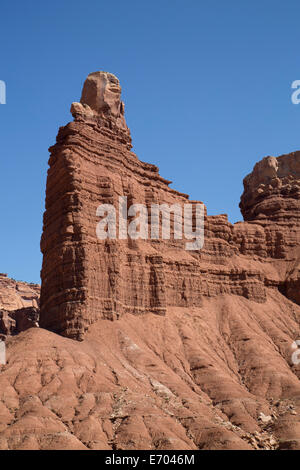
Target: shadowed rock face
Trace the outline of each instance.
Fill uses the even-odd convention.
[[[10,336],[18,334],[21,332],[33,327],[35,328],[39,326],[39,309],[34,307],[26,307],[26,308],[9,311],[4,310],[0,310],[0,334],[4,336]]]

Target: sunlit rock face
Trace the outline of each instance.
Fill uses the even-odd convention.
[[[293,152],[293,153],[277,157],[266,157],[255,165],[253,172],[244,179],[244,192],[241,198],[240,207],[245,220],[273,221],[287,225],[294,224],[300,226],[300,152]]]
[[[14,335],[33,326],[38,326],[39,316],[39,307],[40,286],[36,284],[30,284],[25,282],[17,281],[8,277],[5,273],[0,273],[0,336],[7,336]]]
[[[276,157],[266,157],[255,165],[254,169],[244,180],[244,192],[241,198],[240,208],[245,220],[259,228],[256,233],[263,233],[264,245],[271,256],[284,260],[278,267],[280,271],[280,277],[279,288],[281,292],[296,303],[300,304],[300,151]],[[260,237],[256,237],[257,242]]]
[[[217,216],[205,216],[204,247],[199,251],[186,251],[184,241],[171,239],[143,240],[99,240],[96,235],[97,207],[101,204],[110,204],[117,208],[120,196],[127,196],[128,206],[135,203],[142,204],[148,208],[153,204],[190,204],[189,197],[169,187],[170,181],[161,177],[156,166],[142,162],[131,150],[130,132],[126,125],[119,81],[114,75],[106,72],[90,73],[84,83],[80,103],[72,103],[71,111],[75,120],[59,130],[56,143],[51,149],[46,195],[46,207],[41,247],[43,255],[41,305],[41,326],[66,336],[82,340],[90,325],[102,319],[118,320],[125,314],[142,315],[150,314],[165,315],[169,307],[189,308],[201,305],[204,297],[217,297],[224,294],[240,296],[257,303],[266,303],[271,289],[276,289],[294,302],[299,304],[299,173],[300,151],[277,158],[267,157],[257,164],[252,173],[243,180],[245,189],[240,205],[245,221],[232,225],[224,214]]]
[[[106,72],[100,71],[89,74],[84,83],[80,103],[72,102],[71,112],[75,117],[81,115],[91,119],[98,120],[101,118],[110,120],[112,122],[120,128],[128,131],[124,115],[124,104],[121,100],[121,89],[119,81],[113,74]]]
[[[183,204],[190,203],[188,196],[171,189],[168,181],[161,177],[156,166],[140,161],[131,151],[130,135],[123,118],[119,84],[112,75],[98,72],[89,76],[84,86],[82,102],[71,105],[74,121],[59,130],[56,143],[50,150],[43,234],[41,244],[43,255],[41,304],[41,328],[36,328],[36,308],[30,308],[38,296],[38,286],[17,283],[0,274],[0,342],[2,326],[5,332],[7,362],[0,366],[0,450],[37,449],[151,450],[300,449],[300,384],[299,351],[296,340],[300,338],[300,275],[298,183],[299,152],[277,158],[269,156],[256,165],[252,174],[246,178],[241,207],[246,221],[232,225],[225,214],[205,217],[205,244],[200,251],[185,251],[183,240],[100,240],[96,238],[97,208],[100,203],[117,205],[120,194],[128,197],[128,205],[135,203]],[[213,185],[214,175],[208,175]]]
[[[123,109],[123,104],[121,101],[121,88],[118,79],[113,74],[105,72],[96,72],[90,74],[86,80],[83,87],[81,99],[81,104],[90,106],[90,108],[99,114],[106,114],[111,115],[117,118],[124,114]]]

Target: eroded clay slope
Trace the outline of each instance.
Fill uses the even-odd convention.
[[[100,320],[91,326],[83,342],[68,339],[42,329],[32,329],[8,340],[8,364],[2,367],[0,375],[0,449],[236,449],[273,448],[300,449],[300,401],[299,366],[293,366],[291,359],[292,343],[299,328],[300,307],[290,302],[276,290],[269,289],[267,302],[259,304],[241,297],[224,294],[214,298],[204,298],[201,306],[194,308],[169,308],[165,316],[149,314],[140,318],[127,313],[118,321]]]
[[[16,449],[244,449],[265,448],[300,449],[300,395],[299,366],[292,358],[300,331],[299,265],[300,259],[300,153],[262,159],[245,179],[241,207],[245,221],[232,225],[225,215],[205,216],[205,243],[201,251],[186,251],[184,240],[99,240],[96,236],[97,217],[96,210],[100,203],[118,204],[119,196],[126,196],[129,204],[192,204],[188,197],[170,188],[169,182],[160,176],[157,167],[140,161],[131,150],[130,132],[126,125],[118,80],[111,74],[98,72],[90,75],[84,85],[81,102],[72,104],[73,121],[60,130],[49,160],[43,235],[41,244],[43,255],[41,304],[41,329],[31,329],[7,340],[8,363],[2,367],[0,375],[0,448]]]

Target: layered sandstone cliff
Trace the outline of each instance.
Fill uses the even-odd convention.
[[[300,151],[277,157],[266,157],[255,165],[253,172],[244,179],[244,192],[241,199],[240,207],[245,220],[252,225],[264,230],[264,243],[267,249],[267,254],[273,258],[278,258],[283,260],[276,263],[280,273],[280,279],[278,287],[282,293],[295,302],[300,306],[300,186]]]
[[[161,237],[157,240],[98,240],[96,234],[96,228],[99,218],[96,214],[98,204],[112,204],[117,208],[120,196],[127,197],[127,205],[138,203],[150,208],[151,204],[196,204],[186,196],[169,187],[170,182],[160,176],[157,167],[140,161],[131,150],[130,133],[125,123],[124,106],[120,99],[120,85],[115,76],[104,72],[97,72],[89,75],[84,85],[80,103],[73,103],[71,110],[75,120],[59,130],[56,143],[51,149],[46,196],[46,209],[41,247],[44,257],[42,272],[41,324],[46,328],[69,337],[81,339],[89,325],[100,319],[116,319],[127,313],[139,315],[147,313],[165,314],[167,307],[198,307],[204,298],[224,294],[239,295],[259,303],[266,302],[268,289],[277,289],[299,304],[299,180],[299,153],[281,157],[264,159],[245,180],[245,192],[242,198],[241,206],[246,222],[233,225],[228,222],[226,215],[205,217],[205,242],[202,250],[186,251],[184,240],[165,240]]]
[[[300,339],[299,244],[299,153],[263,159],[245,179],[241,207],[245,222],[230,225],[226,215],[205,216],[204,246],[201,250],[187,251],[184,239],[134,240],[130,238],[99,240],[96,235],[97,207],[102,203],[118,205],[119,196],[126,196],[129,204],[193,204],[187,196],[172,189],[155,166],[141,162],[131,151],[130,133],[126,125],[118,80],[111,74],[97,72],[89,76],[84,86],[81,102],[72,104],[73,122],[60,129],[49,162],[43,235],[41,245],[44,256],[42,272],[41,317],[42,328],[29,330],[7,340],[7,364],[0,369],[0,449],[279,449],[300,449],[300,371],[299,367],[300,353],[295,340]]]

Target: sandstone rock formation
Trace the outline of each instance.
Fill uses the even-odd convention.
[[[84,86],[81,102],[72,104],[73,121],[59,130],[56,144],[51,148],[46,195],[46,208],[41,246],[43,253],[41,304],[41,328],[28,330],[7,339],[7,364],[0,369],[0,449],[300,449],[300,368],[294,359],[297,352],[295,340],[300,338],[299,265],[300,261],[299,182],[299,153],[263,159],[245,179],[241,207],[245,221],[232,225],[225,215],[205,217],[205,245],[200,251],[186,251],[185,240],[163,239],[150,240],[114,239],[99,240],[96,236],[97,208],[102,202],[118,205],[119,196],[127,196],[128,206],[134,203],[194,204],[186,196],[169,187],[170,182],[160,176],[157,167],[141,162],[131,151],[130,133],[126,125],[118,80],[111,74],[97,72],[89,76]]]
[[[0,309],[10,311],[24,308],[29,307],[33,307],[37,308],[39,306],[40,288],[39,284],[28,283],[20,281],[16,281],[8,277],[7,274],[0,273]]]
[[[145,204],[147,208],[152,204],[194,204],[188,197],[169,187],[170,182],[160,177],[157,167],[140,161],[131,150],[130,134],[124,119],[124,106],[120,98],[121,89],[118,80],[112,74],[97,72],[90,75],[85,82],[80,103],[73,103],[71,110],[75,120],[59,130],[56,144],[51,149],[46,196],[46,209],[41,247],[44,257],[42,272],[41,313],[41,326],[72,338],[82,339],[89,325],[101,318],[116,319],[127,313],[139,315],[147,313],[165,314],[167,307],[198,307],[204,298],[228,293],[242,296],[259,303],[267,301],[267,289],[278,289],[292,300],[299,301],[299,153],[277,158],[270,157],[259,163],[252,174],[245,179],[245,192],[242,198],[241,207],[247,223],[229,224],[226,215],[205,217],[205,245],[201,251],[186,251],[183,240],[97,240],[96,228],[99,218],[95,214],[100,203],[108,203],[118,207],[120,196],[126,196],[128,206],[134,203]]]
[[[263,230],[264,243],[267,255],[271,257],[284,260],[283,262],[277,261],[277,265],[281,270],[280,279],[278,287],[282,293],[295,302],[300,306],[300,186],[300,151],[277,157],[267,157],[255,165],[253,172],[244,179],[244,192],[241,199],[240,207],[245,220],[250,222],[252,226]]]
[[[33,327],[39,327],[39,309],[34,307],[26,307],[26,308],[9,311],[4,310],[0,310],[0,333],[3,335],[14,335]]]
[[[39,308],[40,286],[36,284],[30,284],[18,281],[8,278],[6,274],[0,272],[0,335],[10,335],[17,334],[33,326],[36,327],[39,321]]]

